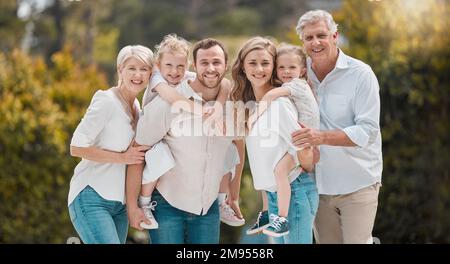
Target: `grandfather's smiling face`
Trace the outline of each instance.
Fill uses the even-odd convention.
[[[304,43],[304,47],[307,53],[315,63],[323,61],[329,61],[333,59],[337,54],[337,40],[338,34],[337,32],[333,34],[328,27],[325,21],[319,19],[319,21],[306,25],[303,29],[302,39]]]

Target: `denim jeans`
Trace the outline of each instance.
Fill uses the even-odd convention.
[[[289,234],[285,236],[277,238],[274,238],[274,242],[278,244],[312,244],[313,223],[315,215],[317,211],[319,198],[315,182],[306,172],[302,172],[291,184],[291,196],[288,215],[289,227]],[[277,192],[267,192],[269,207],[269,214],[278,214],[277,197]]]
[[[118,201],[105,200],[92,187],[88,186],[84,189],[83,189],[69,206],[69,214],[72,222],[76,230],[82,241],[86,244],[125,244],[128,231],[128,219],[125,205]]]
[[[218,201],[216,200],[209,209],[207,215],[197,215],[175,208],[168,203],[159,192],[155,190],[152,195],[152,200],[157,202],[157,205],[153,213],[155,218],[159,224],[159,228],[150,230],[149,231],[151,243],[156,244],[181,244],[185,243],[190,244],[219,244],[220,225],[220,221]]]

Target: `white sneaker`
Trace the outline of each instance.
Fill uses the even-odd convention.
[[[220,204],[220,209],[219,207],[220,213],[220,220],[224,223],[228,225],[238,227],[236,226],[241,226],[245,224],[245,219],[241,219],[237,217],[235,212],[234,211],[229,205],[224,202],[225,203]]]
[[[145,222],[141,222],[139,226],[145,229],[156,229],[159,227],[158,223],[154,217],[151,211],[153,210],[154,211],[157,204],[157,202],[156,201],[152,201],[150,204],[142,206],[140,207],[143,209],[145,216],[150,223],[151,224],[146,224]]]

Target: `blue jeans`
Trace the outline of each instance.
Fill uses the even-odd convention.
[[[278,244],[312,244],[313,240],[312,237],[314,217],[317,211],[319,198],[315,182],[307,173],[303,172],[291,183],[291,196],[288,215],[289,227],[289,234],[285,236],[277,238],[274,238],[274,242]],[[277,197],[277,192],[267,192],[269,209],[269,214],[278,214]]]
[[[185,243],[192,244],[219,244],[220,225],[220,221],[218,201],[216,200],[209,209],[207,215],[197,215],[176,208],[170,205],[159,192],[155,190],[152,195],[152,200],[157,202],[157,205],[153,213],[155,218],[159,224],[159,228],[150,230],[149,231],[151,243],[156,244],[181,244]]]
[[[128,219],[125,205],[118,201],[105,200],[92,187],[88,186],[81,191],[70,205],[69,208],[69,212],[71,220],[76,230],[82,241],[86,244],[125,244],[128,231]]]

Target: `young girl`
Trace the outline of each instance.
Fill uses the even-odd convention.
[[[188,65],[189,43],[184,39],[173,34],[164,37],[163,41],[157,46],[156,65],[158,69],[154,71],[149,86],[144,94],[143,101],[143,106],[147,105],[155,98],[157,94],[177,108],[197,114],[206,116],[214,122],[214,126],[220,130],[222,121],[222,106],[229,96],[230,85],[229,81],[224,79],[222,82],[217,101],[213,108],[207,108],[203,111],[202,105],[196,105],[191,101],[176,92],[177,91],[173,88],[185,80],[191,80],[195,79],[195,73],[187,71]],[[158,228],[158,224],[151,211],[155,209],[156,202],[151,202],[151,195],[157,183],[157,179],[175,166],[175,162],[170,150],[165,142],[159,142],[152,147],[145,155],[146,165],[144,168],[141,191],[138,203],[143,210],[146,217],[150,224],[141,222],[140,227],[148,229],[153,229]],[[233,161],[226,170],[227,172],[231,170],[231,166],[237,166]],[[236,153],[232,152],[229,159],[235,160]]]
[[[300,47],[286,44],[281,44],[277,49],[276,72],[277,79],[275,83],[280,82],[283,84],[280,88],[276,88],[271,90],[265,94],[260,105],[257,112],[249,118],[249,130],[263,112],[264,113],[271,101],[281,96],[290,96],[294,103],[298,112],[298,120],[302,125],[318,129],[320,124],[319,113],[318,106],[312,91],[306,80],[306,55]],[[267,196],[263,191],[262,195],[263,201],[263,211],[259,212],[257,221],[247,232],[247,234],[255,234],[261,232],[274,236],[280,236],[289,232],[287,230],[281,233],[271,226],[269,226],[268,207]],[[286,154],[283,158],[277,165],[275,172],[277,183],[281,183],[286,180],[290,170],[294,165],[294,161],[290,155]],[[290,196],[290,186],[285,184],[285,188],[279,188],[278,195],[278,202],[279,216],[286,217],[288,213]]]

